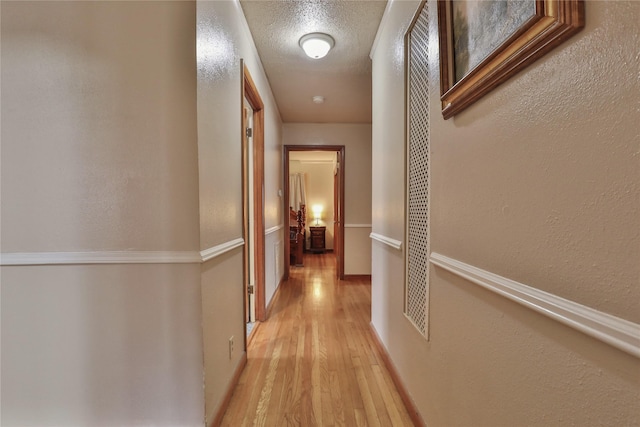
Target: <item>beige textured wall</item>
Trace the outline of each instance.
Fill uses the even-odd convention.
[[[444,122],[440,113],[436,5],[430,1],[431,178],[431,250],[633,322],[640,321],[640,217],[639,130],[636,118],[640,83],[637,79],[640,7],[638,2],[587,2],[586,29],[455,118]],[[640,360],[435,267],[431,267],[430,342],[425,341],[402,315],[403,253],[377,244],[373,244],[373,322],[427,424],[436,426],[589,425],[634,425],[640,423]],[[373,158],[374,170],[373,231],[403,240],[404,211],[394,209],[404,191],[404,145],[402,37],[419,2],[393,2],[374,55]]]
[[[239,60],[244,59],[265,105],[265,229],[282,224],[278,191],[281,187],[281,123],[278,110],[240,7],[236,1],[211,2],[198,2],[197,33],[198,67],[198,123],[200,191],[201,250],[241,237],[242,230],[241,141],[241,99],[239,95],[242,73]]]
[[[306,179],[307,215],[307,238],[306,247],[310,248],[310,235],[309,226],[316,226],[316,222],[313,218],[313,206],[318,203],[324,207],[318,225],[327,227],[325,237],[327,249],[333,249],[334,195],[334,165],[330,163],[312,163],[296,161],[290,161],[290,173],[304,172]]]
[[[371,230],[371,226],[362,224],[355,226],[347,224],[345,231],[345,275],[371,275],[371,242],[370,238]]]
[[[73,258],[73,253],[90,254],[107,250],[126,261],[131,251],[184,253],[198,250],[198,191],[196,121],[195,3],[183,2],[1,2],[2,69],[2,166],[2,252],[44,253],[41,258],[52,258],[51,251]],[[198,264],[131,265],[115,260],[106,265],[3,266],[0,272],[2,300],[2,425],[201,425],[203,418],[201,309]]]
[[[265,105],[265,229],[282,225],[281,202],[278,193],[282,181],[281,154],[281,121],[267,80],[261,65],[239,4],[235,1],[197,1],[198,135],[200,183],[200,249],[211,248],[242,237],[241,110],[241,71],[240,60],[244,59]],[[206,421],[209,426],[243,353],[244,343],[242,247],[202,265],[202,298],[205,369]],[[284,267],[281,253],[276,252],[277,242],[282,249],[282,229],[267,235],[265,239],[266,303],[270,301],[282,276]],[[229,360],[228,341],[232,335],[235,340],[235,354]]]
[[[449,121],[432,120],[433,153],[433,198],[434,250],[510,278],[640,324],[640,156],[640,128],[638,124],[638,98],[640,91],[638,46],[640,41],[638,22],[640,7],[638,2],[596,2],[587,3],[587,26],[583,31],[464,113]],[[431,117],[438,118],[438,104],[434,100]],[[456,244],[464,237],[464,245]]]
[[[105,265],[1,266],[2,318],[2,427],[38,426],[154,425],[161,426],[201,426],[203,418],[202,353],[199,265]]]
[[[139,1],[121,4],[80,2],[2,2],[2,171],[3,177],[2,248],[3,252],[110,250],[192,250],[198,240],[195,106],[193,5],[158,2],[154,7]]]
[[[286,123],[283,126],[283,145],[345,145],[345,228],[349,225],[371,225],[371,155],[371,124],[320,124]],[[371,243],[367,233],[350,233],[345,229],[345,274],[371,274],[370,263],[362,259],[361,253],[369,254],[371,250]],[[346,251],[349,246],[350,252]]]

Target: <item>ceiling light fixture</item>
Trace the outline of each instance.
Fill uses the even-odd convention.
[[[309,58],[318,59],[327,55],[330,49],[334,47],[335,42],[333,38],[327,34],[321,33],[310,33],[300,37],[299,44]]]
[[[325,99],[323,96],[317,95],[315,97],[314,95],[312,99],[315,104],[320,104],[324,103]]]

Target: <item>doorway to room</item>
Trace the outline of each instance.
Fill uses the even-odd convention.
[[[243,236],[245,241],[243,259],[245,331],[244,349],[247,348],[247,331],[251,329],[254,322],[264,320],[266,310],[265,303],[264,207],[264,105],[245,63],[241,60],[242,76],[242,128],[243,224]]]
[[[294,266],[302,266],[302,253],[320,253],[331,249],[335,257],[336,275],[337,279],[344,279],[344,208],[345,146],[308,146],[286,145],[284,149],[284,181],[283,208],[288,222],[290,239],[284,246],[284,257],[285,263],[284,279],[289,279],[290,269]],[[310,181],[308,186],[300,181],[298,174],[303,174],[305,181]],[[311,190],[307,196],[307,190]]]

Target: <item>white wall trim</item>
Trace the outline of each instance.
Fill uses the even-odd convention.
[[[391,238],[386,236],[381,235],[377,233],[372,232],[371,234],[370,232],[370,238],[377,241],[387,245],[393,247],[394,249],[401,250],[402,246],[402,242]]]
[[[241,21],[241,25],[244,31],[244,34],[250,44],[250,48],[253,54],[253,58],[259,68],[261,76],[267,77],[264,66],[260,57],[254,40],[243,10],[239,0],[234,0],[233,2],[240,17]],[[260,87],[260,92],[264,102],[265,98],[265,92],[267,92],[271,95],[269,99],[274,100],[274,96],[270,84],[267,84],[266,87]],[[276,114],[281,121],[280,112],[274,102]],[[254,81],[258,76],[252,73]],[[247,64],[247,59],[245,59],[245,64]],[[261,83],[255,82],[259,85]]]
[[[344,228],[372,228],[372,224],[344,224]]]
[[[239,238],[232,240],[210,248],[204,250],[200,252],[201,262],[206,262],[225,253],[237,248],[243,246],[245,242],[243,238]]]
[[[437,253],[432,253],[429,260],[433,264],[498,294],[593,337],[634,356],[640,358],[640,324],[628,321],[563,298],[558,296],[500,276]]]
[[[84,252],[40,252],[18,253],[0,253],[0,265],[7,266],[64,265],[99,264],[171,264],[200,263],[208,261],[227,252],[244,245],[244,239],[239,238],[199,252],[195,251],[106,251]]]
[[[20,253],[4,253],[0,254],[0,265],[7,266],[52,265],[106,264],[164,264],[187,263],[197,263],[201,262],[200,254],[196,251],[100,251],[98,252],[42,252]]]
[[[265,231],[265,236],[275,232],[283,228],[284,226],[285,225],[281,224],[270,228],[266,230]]]
[[[389,0],[386,5],[385,10],[382,17],[374,38],[374,41],[370,50],[369,57],[373,60],[379,41],[382,32],[387,24],[387,22],[389,19],[391,4],[394,0]]]

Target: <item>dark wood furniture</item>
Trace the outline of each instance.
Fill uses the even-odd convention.
[[[306,210],[303,204],[297,212],[290,207],[289,231],[290,235],[289,241],[290,247],[290,265],[301,266],[303,265],[303,251],[305,243],[305,224]]]
[[[324,253],[326,248],[325,234],[326,234],[326,226],[310,226],[310,251],[318,253]]]

